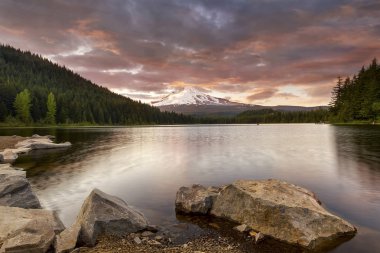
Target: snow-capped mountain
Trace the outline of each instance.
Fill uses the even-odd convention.
[[[226,99],[211,96],[195,88],[191,87],[186,87],[181,91],[174,93],[172,93],[162,98],[161,100],[152,102],[152,105],[160,107],[161,106],[165,106],[186,105],[225,105],[223,106],[230,105],[238,105],[239,103],[232,102]]]
[[[321,107],[312,107],[290,106],[285,105],[273,106],[265,106],[232,102],[226,99],[211,96],[193,87],[187,87],[181,91],[169,94],[158,101],[152,102],[152,105],[157,107],[162,111],[174,112],[188,115],[207,116],[232,116],[248,110],[256,110],[268,108],[281,111],[307,111],[316,109]]]

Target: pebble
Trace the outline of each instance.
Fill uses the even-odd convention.
[[[237,226],[236,226],[232,229],[236,230],[240,232],[246,232],[250,229],[249,228],[246,224],[242,224]]]
[[[142,242],[140,238],[139,237],[135,237],[134,240],[135,243],[137,244],[141,244]]]
[[[255,242],[256,244],[263,240],[264,239],[264,235],[260,232],[256,234],[255,238]]]
[[[155,235],[150,231],[145,231],[140,235],[143,237],[149,237],[153,235]]]
[[[159,241],[163,239],[163,237],[161,236],[155,236],[155,240]]]
[[[157,245],[155,246],[161,245],[161,243],[155,240],[149,240],[148,243],[150,245]]]

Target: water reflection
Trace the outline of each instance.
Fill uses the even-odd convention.
[[[71,141],[73,145],[71,149],[56,151],[49,153],[32,153],[17,161],[17,166],[27,169],[27,174],[43,204],[48,208],[59,210],[64,223],[70,224],[75,218],[82,202],[89,192],[95,187],[120,197],[141,210],[154,223],[166,225],[178,222],[175,215],[174,206],[175,193],[180,186],[196,183],[207,185],[219,185],[243,178],[278,178],[309,188],[317,194],[327,209],[348,220],[359,227],[359,233],[354,239],[336,248],[333,252],[349,252],[351,248],[361,252],[373,252],[373,248],[380,250],[378,239],[380,235],[380,198],[380,129],[375,127],[347,127],[323,125],[301,124],[297,125],[227,125],[118,128],[62,129],[17,129],[1,130],[0,134],[5,135],[17,134],[27,136],[35,133],[57,135],[57,141]]]

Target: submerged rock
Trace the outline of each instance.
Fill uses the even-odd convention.
[[[54,144],[52,140],[53,136],[45,136],[33,135],[32,137],[28,138],[17,143],[13,149],[5,149],[4,151],[0,152],[0,162],[3,163],[12,163],[17,159],[19,154],[22,154],[27,153],[32,150],[47,149],[66,148],[71,146],[70,142],[59,143],[55,143]]]
[[[32,138],[29,138],[25,140],[19,142],[14,146],[20,150],[25,150],[29,149],[33,150],[44,149],[63,148],[70,147],[71,143],[70,142],[60,143],[55,143],[51,140],[51,136],[45,136],[33,135]]]
[[[75,223],[80,226],[79,243],[80,244],[91,246],[95,245],[96,240],[99,235],[108,235],[123,236],[128,234],[146,229],[149,224],[143,214],[130,207],[121,199],[107,194],[95,188],[86,199],[82,206],[82,207]]]
[[[212,187],[206,188],[201,185],[194,185],[191,187],[181,187],[177,193],[176,196],[175,206],[177,211],[185,213],[192,213],[205,214],[209,213],[214,201],[220,190],[219,188]]]
[[[10,207],[0,206],[0,246],[1,244],[0,252],[14,252],[21,253],[34,252],[43,253],[48,251],[53,246],[55,235],[65,229],[62,223],[57,217],[55,212],[41,209],[25,209],[14,207]]]
[[[37,197],[32,190],[29,182],[26,178],[26,172],[24,171],[14,169],[8,165],[3,165],[0,171],[0,206],[5,206],[25,208],[41,208],[41,205]]]
[[[313,193],[303,188],[289,183],[277,180],[238,180],[223,189],[213,203],[210,213],[215,216],[223,218],[247,225],[255,230],[284,242],[310,249],[322,248],[346,236],[353,236],[356,232],[356,228],[346,221],[330,213],[321,206],[318,200]]]

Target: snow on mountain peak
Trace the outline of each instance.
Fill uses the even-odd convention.
[[[236,104],[225,99],[214,97],[207,94],[193,87],[186,87],[181,91],[172,93],[164,97],[158,101],[152,102],[152,105],[156,106],[179,105],[229,105]]]

